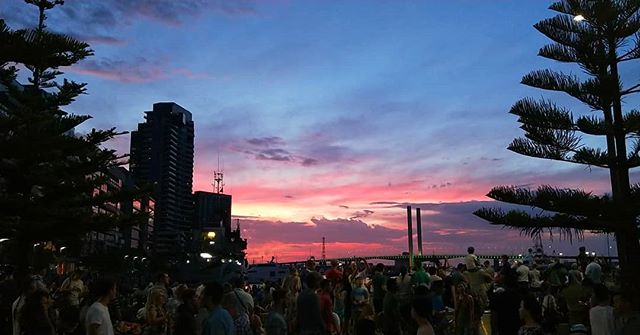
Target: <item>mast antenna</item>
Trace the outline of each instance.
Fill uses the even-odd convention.
[[[217,170],[214,171],[214,180],[213,184],[214,192],[220,194],[224,193],[224,186],[225,186],[223,178],[223,173],[221,169],[220,168],[220,156],[218,153],[218,166]]]

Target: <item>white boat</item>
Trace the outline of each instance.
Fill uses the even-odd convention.
[[[266,282],[273,282],[281,280],[285,278],[289,271],[289,267],[286,265],[280,264],[273,262],[275,263],[271,263],[255,264],[250,266],[247,271],[246,274],[247,281],[251,284],[256,284]]]

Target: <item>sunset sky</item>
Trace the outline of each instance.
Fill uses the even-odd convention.
[[[556,14],[547,8],[551,1],[441,1],[355,0],[340,1],[246,0],[116,0],[94,1],[69,0],[50,14],[49,28],[88,41],[96,55],[65,71],[69,78],[88,83],[88,92],[67,110],[94,117],[77,131],[114,126],[123,131],[133,131],[154,102],[173,101],[192,112],[195,125],[195,153],[194,190],[211,190],[211,179],[219,160],[225,175],[225,192],[233,196],[233,215],[238,218],[249,244],[248,261],[277,258],[284,261],[320,255],[322,236],[327,238],[327,257],[359,255],[394,255],[406,250],[406,204],[423,208],[424,249],[429,253],[464,253],[468,245],[475,245],[478,254],[521,253],[534,243],[514,231],[494,227],[471,214],[481,206],[494,206],[485,195],[495,185],[551,185],[582,188],[600,193],[609,191],[607,171],[520,156],[505,149],[514,137],[521,136],[516,117],[507,113],[514,102],[526,96],[549,98],[573,110],[575,115],[590,112],[567,97],[519,85],[520,78],[530,70],[546,68],[563,69],[579,75],[580,68],[561,65],[536,56],[538,49],[549,41],[531,26],[538,21]],[[38,13],[20,0],[0,1],[0,14],[13,29],[35,25]],[[589,235],[583,242],[545,241],[552,251],[576,253],[580,244],[606,255],[606,238]],[[129,152],[129,135],[124,135],[108,144],[124,153]],[[635,100],[627,100],[627,107],[634,107]]]

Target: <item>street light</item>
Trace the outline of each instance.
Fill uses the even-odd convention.
[[[216,237],[216,233],[213,231],[211,231],[207,233],[207,237],[210,239],[212,239]]]
[[[9,240],[9,238],[0,238],[0,243],[1,243],[5,242]]]
[[[65,251],[63,250],[67,248],[66,246],[62,246],[59,250],[61,252]]]
[[[200,253],[200,257],[206,259],[210,259],[214,257],[211,254],[207,253]]]

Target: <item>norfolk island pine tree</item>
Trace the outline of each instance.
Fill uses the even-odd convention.
[[[526,136],[514,140],[507,148],[512,151],[527,156],[579,164],[609,170],[611,192],[600,196],[581,189],[560,188],[544,185],[534,190],[513,186],[496,186],[486,195],[498,201],[527,206],[543,210],[535,215],[523,210],[504,211],[499,208],[482,208],[473,213],[493,224],[514,228],[529,236],[536,237],[546,232],[560,234],[561,238],[582,238],[585,231],[614,233],[618,250],[622,287],[633,294],[636,307],[640,305],[640,290],[634,282],[640,278],[640,250],[638,220],[640,213],[640,185],[630,183],[629,171],[640,166],[640,111],[627,109],[624,99],[640,91],[640,84],[626,85],[620,80],[620,65],[640,59],[640,0],[563,0],[550,5],[550,9],[559,13],[555,16],[538,22],[534,27],[553,42],[539,49],[539,56],[564,63],[577,64],[583,73],[583,78],[550,69],[534,71],[524,76],[521,83],[536,88],[565,93],[583,103],[585,111],[578,111],[579,117],[573,117],[575,112],[546,99],[523,98],[512,106],[510,113],[517,116]],[[588,136],[603,139],[603,147],[585,145]]]

